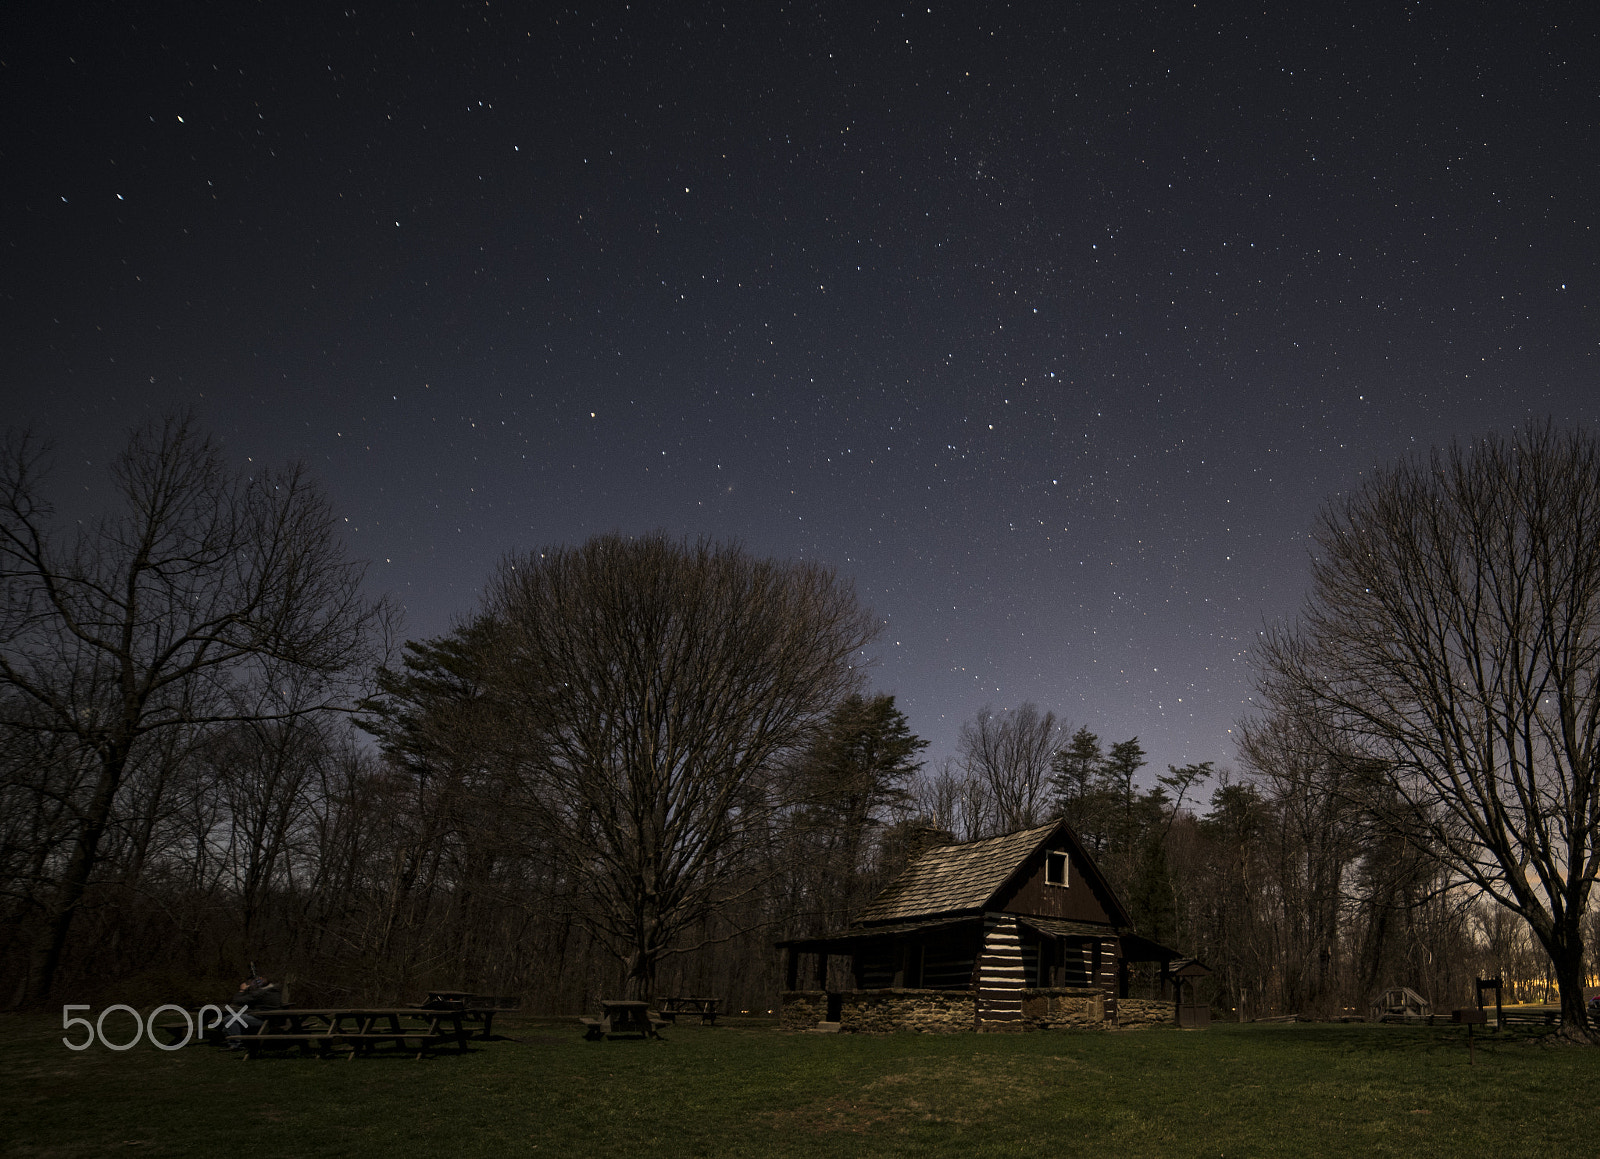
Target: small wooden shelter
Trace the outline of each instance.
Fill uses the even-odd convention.
[[[1400,1021],[1427,1018],[1432,1014],[1431,1005],[1427,999],[1407,987],[1390,987],[1373,998],[1370,1005],[1370,1016],[1372,1021]]]
[[[1198,1001],[1196,990],[1198,982],[1212,974],[1211,969],[1194,958],[1181,958],[1163,963],[1161,978],[1161,991],[1165,995],[1167,984],[1171,984],[1177,1011],[1177,1022],[1180,1027],[1199,1029],[1210,1026],[1210,1004]]]
[[[821,937],[793,939],[778,943],[787,954],[784,1025],[799,1029],[817,1023],[845,1029],[1006,1030],[1068,1025],[1118,1025],[1136,1010],[1138,1022],[1175,1020],[1175,1003],[1129,1000],[1127,963],[1151,961],[1186,963],[1179,952],[1134,934],[1128,913],[1066,822],[1057,821],[990,839],[930,849],[915,859],[847,928]],[[849,958],[853,990],[828,990],[829,961],[840,954]],[[810,956],[810,978],[802,978],[804,956]]]

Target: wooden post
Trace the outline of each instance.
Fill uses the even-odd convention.
[[[1496,1030],[1500,1029],[1503,1023],[1502,975],[1497,975],[1493,978],[1476,980],[1477,1006],[1481,1011],[1484,1007],[1484,991],[1492,988],[1496,996],[1496,1017],[1495,1026]]]
[[[1469,1065],[1475,1065],[1475,1051],[1474,1034],[1475,1024],[1486,1021],[1486,1015],[1480,1007],[1455,1009],[1452,1014],[1452,1021],[1466,1024],[1468,1028],[1467,1033],[1469,1052]]]
[[[799,951],[793,946],[788,946],[786,950],[786,990],[795,991],[798,987],[798,981]]]
[[[826,951],[818,951],[816,955],[816,962],[815,975],[816,989],[827,990],[827,969],[829,956]]]

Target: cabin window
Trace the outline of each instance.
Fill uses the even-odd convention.
[[[1046,857],[1046,870],[1045,879],[1047,884],[1066,887],[1068,883],[1068,855],[1064,852],[1047,852]]]
[[[1084,987],[1096,984],[1097,971],[1090,962],[1090,948],[1082,943],[1070,943],[1064,947],[1063,958],[1062,985],[1069,987]],[[1099,952],[1099,944],[1094,942],[1092,953],[1097,956]]]

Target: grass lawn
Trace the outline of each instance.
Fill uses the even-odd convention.
[[[1600,1151],[1600,1051],[1540,1045],[1524,1036],[1480,1034],[1475,1066],[1469,1066],[1463,1028],[1318,1025],[1215,1026],[1207,1031],[926,1036],[789,1035],[762,1024],[668,1028],[665,1041],[583,1042],[576,1023],[507,1018],[502,1032],[517,1039],[475,1044],[467,1056],[322,1060],[289,1054],[253,1060],[202,1046],[166,1054],[143,1042],[126,1052],[66,1049],[57,1017],[0,1015],[0,1154],[8,1156],[470,1156],[566,1155],[989,1156],[1095,1152],[1120,1156],[1517,1156],[1588,1155]],[[127,1016],[112,1015],[106,1031],[125,1041]]]

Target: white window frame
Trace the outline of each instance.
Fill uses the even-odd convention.
[[[1068,888],[1070,884],[1070,856],[1064,851],[1047,851],[1045,869],[1045,885],[1060,888]],[[1061,871],[1061,881],[1052,880],[1051,871],[1053,861],[1056,857],[1060,859]]]

